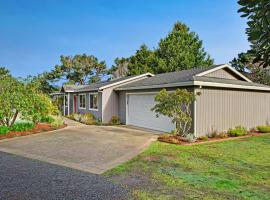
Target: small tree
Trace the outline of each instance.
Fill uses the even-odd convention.
[[[191,126],[192,122],[191,111],[191,106],[192,102],[194,102],[196,97],[194,93],[190,92],[189,92],[185,89],[178,89],[174,92],[169,92],[164,89],[159,92],[159,93],[155,98],[156,104],[152,109],[153,112],[154,110],[157,114],[157,118],[160,115],[164,115],[169,117],[172,118],[172,122],[176,124],[176,128],[177,134],[183,136],[187,136],[189,133]]]

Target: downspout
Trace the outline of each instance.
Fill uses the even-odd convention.
[[[68,93],[68,115],[70,115],[70,93]]]
[[[65,103],[65,97],[66,95],[64,93],[64,101],[63,99],[64,107],[63,105],[64,117],[66,115],[65,110],[65,106],[66,108]]]

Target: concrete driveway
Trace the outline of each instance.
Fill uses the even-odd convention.
[[[60,130],[10,139],[0,141],[0,151],[14,154],[51,163],[98,174],[102,173],[109,169],[134,157],[147,147],[151,142],[155,140],[157,136],[152,132],[125,127],[101,126],[87,126],[69,122],[70,126]]]

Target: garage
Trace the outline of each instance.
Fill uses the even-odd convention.
[[[172,123],[170,118],[162,115],[158,117],[157,118],[155,112],[151,111],[151,109],[155,104],[154,99],[156,94],[154,93],[142,93],[140,94],[127,94],[127,124],[130,125],[146,128],[164,132],[169,132],[174,129],[175,129],[175,125]]]

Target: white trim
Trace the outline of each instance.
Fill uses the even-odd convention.
[[[214,68],[200,73],[195,76],[203,76],[212,72],[225,68],[227,68],[242,78],[248,82],[253,82],[245,76],[229,65],[227,64],[225,64]]]
[[[135,80],[142,77],[147,76],[154,76],[154,74],[148,73],[144,73],[146,74],[142,74],[134,77],[128,78],[124,80],[120,81],[110,84],[107,85],[99,88],[99,90],[105,89],[110,87],[124,83],[132,80]]]
[[[64,93],[64,98],[63,103],[64,101],[63,109],[64,113],[63,111],[65,117],[66,114],[65,111],[66,107],[65,102],[65,97],[66,95]]]
[[[89,103],[88,101],[89,105],[89,110],[94,111],[98,111],[99,109],[99,104],[98,100],[99,102],[99,97],[98,92],[91,92],[93,93],[89,93]],[[97,106],[98,108],[97,109],[93,108],[90,108],[91,103],[90,105],[90,98],[91,100],[90,95],[97,95]]]
[[[195,100],[193,103],[193,114],[194,112],[193,121],[193,125],[194,133],[194,137],[197,137],[197,132],[196,127],[197,129],[197,123],[196,125],[197,121],[197,115],[196,111],[197,107],[196,108],[197,102],[196,98]],[[197,92],[195,88],[194,90],[195,98],[196,96],[196,94]]]
[[[232,84],[220,83],[210,82],[198,81],[194,81],[194,84],[192,85],[201,86],[218,87],[227,88],[244,89],[253,90],[270,91],[270,87],[266,87],[252,86],[248,86]]]
[[[81,94],[77,95],[79,96],[79,103],[78,108],[81,109],[86,109],[86,94],[84,93],[85,94]],[[85,96],[85,107],[80,107],[80,96]]]

